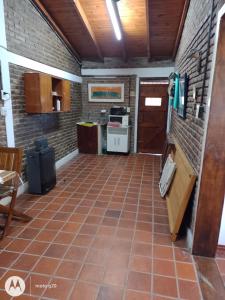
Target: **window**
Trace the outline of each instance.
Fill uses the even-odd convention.
[[[161,106],[162,102],[162,98],[156,98],[146,97],[145,100],[145,106],[159,106],[157,107]]]

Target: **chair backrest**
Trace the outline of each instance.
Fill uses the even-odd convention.
[[[16,171],[20,176],[21,172],[22,159],[23,153],[23,149],[21,148],[16,148],[0,147],[0,168],[1,170]]]

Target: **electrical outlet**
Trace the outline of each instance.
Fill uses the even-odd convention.
[[[8,93],[3,90],[1,90],[1,99],[4,101],[10,100],[10,93]]]

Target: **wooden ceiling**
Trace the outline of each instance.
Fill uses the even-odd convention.
[[[116,40],[111,22],[108,13],[105,0],[31,0],[45,16],[67,45],[80,60],[102,60],[106,57],[123,57],[124,60],[135,57],[146,57],[150,60],[174,59],[178,48],[190,0],[120,0],[117,4],[122,30],[123,37],[121,41]]]

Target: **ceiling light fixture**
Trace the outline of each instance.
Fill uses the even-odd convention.
[[[117,5],[114,0],[106,0],[107,7],[110,17],[117,40],[121,40],[122,36],[120,27],[117,13],[116,12],[116,8],[118,7],[114,7]]]

